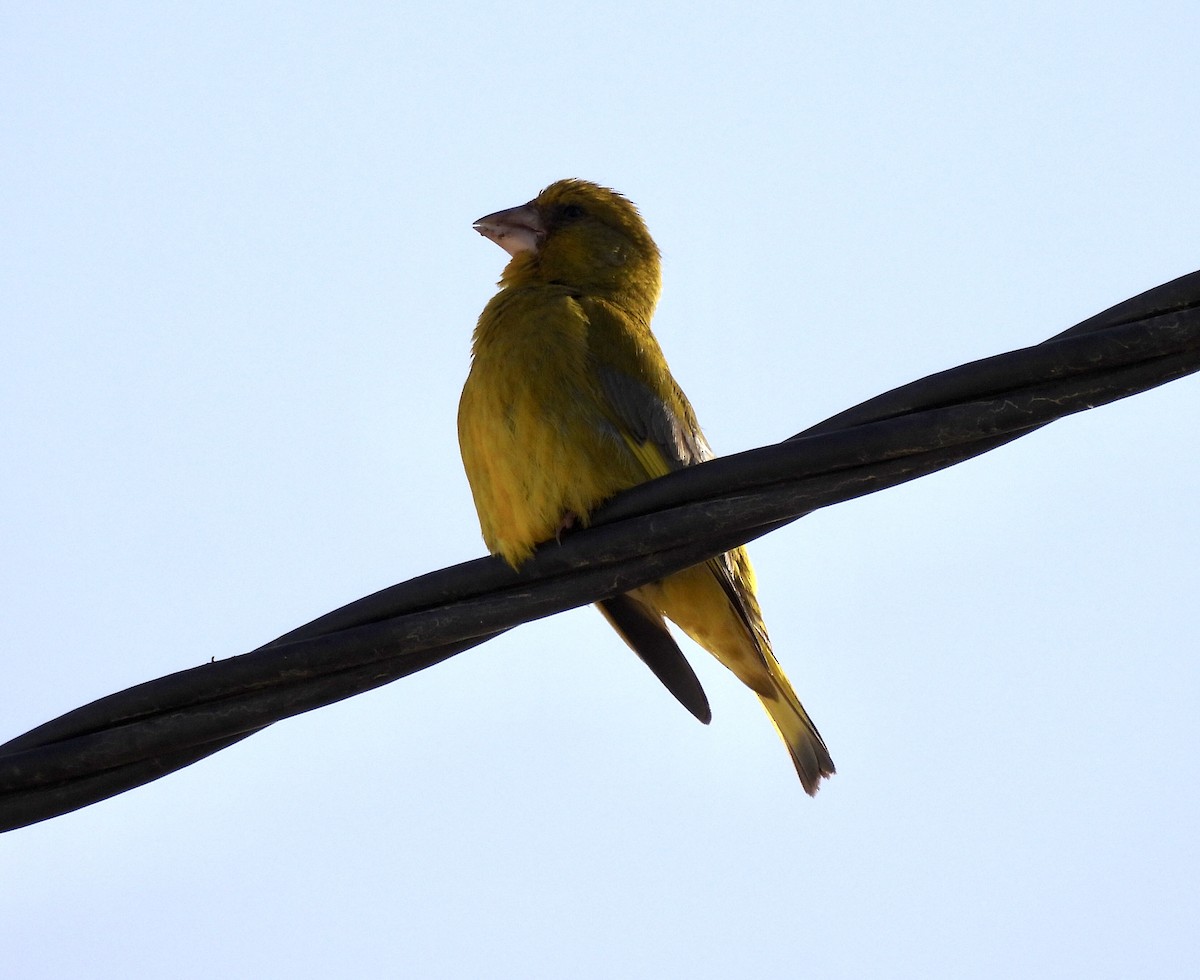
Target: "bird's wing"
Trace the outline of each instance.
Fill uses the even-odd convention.
[[[594,379],[593,404],[599,416],[594,421],[632,456],[647,480],[709,457],[711,455],[684,395],[669,377],[653,336],[629,322],[621,310],[585,299],[580,303],[588,324],[589,376]],[[700,682],[667,627],[661,612],[630,593],[597,604],[612,626],[673,695],[705,725],[711,720],[711,709]],[[655,390],[657,379],[667,383],[667,398],[660,397]],[[661,362],[661,378],[654,373],[653,360]]]
[[[597,607],[626,643],[651,670],[673,696],[699,720],[706,725],[711,721],[711,710],[705,693],[697,677],[666,626],[662,614],[631,594],[624,594],[597,603]]]
[[[665,360],[649,332],[641,333],[609,318],[620,315],[608,309],[588,309],[591,332],[592,369],[599,386],[605,423],[616,432],[649,480],[713,457],[685,394],[666,370]],[[754,598],[740,583],[743,577],[735,565],[745,554],[738,551],[718,556],[705,562],[750,638],[761,651],[770,648]],[[639,655],[647,659],[642,649],[614,622],[618,629]]]
[[[595,370],[604,404],[602,409],[606,421],[649,478],[660,476],[700,460],[707,449],[697,427],[689,431],[669,406],[644,383],[610,364],[596,364]],[[630,593],[598,603],[598,607],[618,633],[667,688],[693,715],[706,725],[711,719],[711,709],[702,686],[665,623],[662,614]]]

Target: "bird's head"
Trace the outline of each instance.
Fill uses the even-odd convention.
[[[478,220],[473,226],[485,237],[504,248],[512,257],[500,283],[505,286],[554,283],[577,289],[586,294],[653,307],[657,299],[660,279],[658,250],[635,206],[623,195],[585,180],[567,179],[553,183],[527,204],[491,214]]]

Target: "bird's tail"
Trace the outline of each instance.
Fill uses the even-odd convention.
[[[835,773],[835,767],[823,740],[786,678],[777,667],[771,672],[775,690],[770,694],[759,693],[760,699],[788,749],[804,789],[810,795],[815,795],[821,779]]]
[[[759,696],[788,749],[805,791],[814,796],[823,777],[834,774],[835,766],[818,731],[804,709],[772,651],[753,588],[753,572],[743,549],[736,550],[721,558],[679,572],[636,590],[633,595],[648,608],[659,610],[711,653]]]

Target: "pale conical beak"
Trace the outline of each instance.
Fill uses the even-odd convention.
[[[546,233],[538,208],[531,202],[524,205],[490,214],[476,221],[473,226],[481,235],[498,245],[514,257],[523,252],[536,252]]]

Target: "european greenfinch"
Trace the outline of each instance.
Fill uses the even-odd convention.
[[[673,377],[649,325],[660,293],[660,253],[635,206],[623,195],[589,182],[569,178],[552,184],[526,205],[490,214],[474,224],[476,230],[511,254],[495,295],[482,312],[473,336],[471,369],[459,402],[458,427],[461,452],[487,548],[517,568],[541,544],[576,524],[586,524],[593,509],[618,491],[712,457],[691,406]],[[687,708],[706,724],[711,715],[705,695],[665,624],[665,616],[712,654],[758,695],[787,746],[805,790],[814,795],[822,778],[835,772],[830,755],[773,654],[754,589],[754,575],[744,547],[597,605],[615,629]]]

